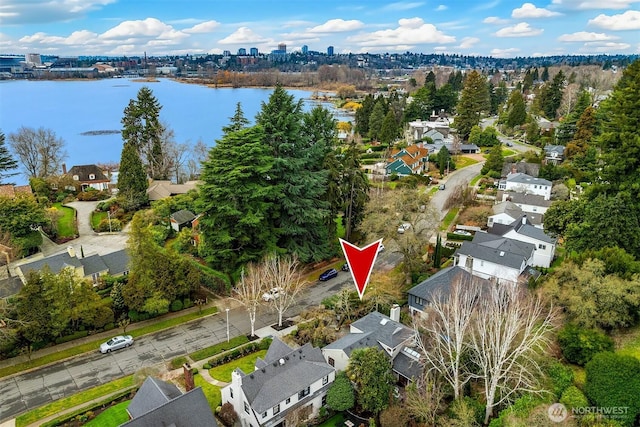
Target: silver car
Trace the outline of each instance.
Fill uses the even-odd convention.
[[[134,341],[132,336],[128,335],[118,336],[112,338],[106,342],[100,345],[100,352],[104,354],[116,350],[123,348],[128,347],[133,344]]]

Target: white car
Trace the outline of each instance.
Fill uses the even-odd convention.
[[[384,251],[385,248],[383,244],[381,242],[378,247],[377,252],[379,253],[383,251]]]
[[[277,299],[282,294],[284,294],[284,290],[281,288],[273,288],[263,294],[263,300],[268,302]]]
[[[397,232],[400,234],[404,234],[406,230],[407,230],[412,226],[408,223],[403,223],[398,227]]]
[[[131,346],[134,342],[133,336],[128,335],[118,336],[112,338],[106,342],[100,345],[100,352],[104,354],[113,351],[123,348]]]

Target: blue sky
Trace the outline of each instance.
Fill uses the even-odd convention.
[[[221,53],[226,49],[235,54],[239,48],[257,47],[260,52],[269,52],[285,42],[288,51],[300,50],[303,45],[323,53],[331,44],[337,53],[372,53],[397,52],[450,53],[504,57],[567,54],[640,54],[640,0],[552,0],[527,2],[504,0],[483,1],[419,0],[402,2],[335,0],[56,0],[3,0],[0,4],[0,53],[33,53],[64,55],[136,55]]]

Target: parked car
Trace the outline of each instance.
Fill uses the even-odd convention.
[[[330,269],[325,271],[320,275],[319,280],[321,281],[325,281],[329,280],[338,276],[338,271],[334,269]]]
[[[512,147],[513,145],[514,144],[510,142],[506,142],[506,146],[508,147]]]
[[[439,190],[445,190],[446,186],[445,188],[445,184],[440,184],[439,186]]]
[[[385,248],[383,244],[381,242],[379,246],[378,247],[378,251],[377,249],[378,253],[379,253],[383,251],[384,251]]]
[[[403,223],[398,227],[397,232],[400,234],[404,234],[406,230],[407,230],[412,226],[408,223]]]
[[[346,263],[342,265],[341,270],[347,272],[351,271],[350,270],[349,265],[350,264]]]
[[[284,294],[284,289],[277,287],[271,289],[263,294],[263,300],[268,302],[277,299],[282,294]]]
[[[103,354],[123,348],[131,346],[134,342],[133,337],[129,335],[122,336],[117,336],[112,338],[106,342],[100,345],[100,352]]]

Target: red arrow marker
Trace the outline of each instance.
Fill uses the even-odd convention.
[[[362,300],[364,292],[369,280],[373,266],[377,257],[379,246],[383,239],[376,241],[361,249],[354,245],[342,239],[339,239],[353,279],[357,289],[360,299]]]

